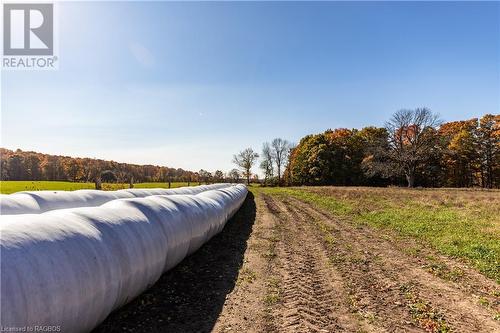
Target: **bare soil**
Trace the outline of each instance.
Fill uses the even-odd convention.
[[[498,316],[500,309],[499,285],[463,263],[440,255],[420,244],[346,220],[339,219],[311,205],[290,197],[258,193],[255,198],[250,192],[244,205],[222,232],[197,252],[161,278],[154,286],[125,307],[112,314],[95,332],[368,332],[500,332]],[[416,247],[422,248],[418,256],[407,250]]]

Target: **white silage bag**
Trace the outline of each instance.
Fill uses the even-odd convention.
[[[12,214],[24,213],[28,214],[33,213],[38,213],[41,211],[40,206],[33,196],[23,193],[16,193],[14,194],[0,194],[0,213],[5,215]]]
[[[221,231],[227,221],[243,203],[247,193],[245,185],[236,185],[208,191],[195,195],[161,195],[109,201],[102,206],[56,210],[41,214],[8,215],[0,216],[1,295],[0,322],[1,327],[60,326],[63,332],[88,332],[105,319],[111,312],[127,303],[157,281],[161,274],[173,267],[216,234]]]
[[[155,195],[190,194],[197,194],[207,190],[218,189],[230,186],[230,184],[215,184],[192,187],[184,187],[173,189],[128,189],[113,191],[87,190],[65,191],[38,191],[20,192],[8,195],[0,195],[0,215],[26,214],[33,214],[46,212],[51,210],[82,207],[95,207],[116,199],[140,197]]]

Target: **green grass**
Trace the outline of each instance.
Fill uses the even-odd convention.
[[[70,191],[82,189],[95,189],[94,183],[87,183],[56,181],[0,181],[0,193],[9,194],[21,191],[55,190],[63,190]],[[168,188],[168,183],[156,183],[150,182],[148,183],[140,183],[134,184],[134,188]],[[129,184],[109,184],[102,184],[103,190],[114,190],[128,188]],[[187,182],[171,182],[171,188],[187,186]],[[192,186],[199,184],[193,182],[189,184]]]
[[[500,191],[461,190],[457,189],[414,190],[394,188],[326,187],[302,187],[300,188],[265,188],[259,190],[270,194],[291,196],[327,210],[340,217],[347,218],[353,222],[366,224],[376,228],[393,230],[402,236],[415,238],[426,243],[443,254],[468,260],[480,271],[500,283]]]

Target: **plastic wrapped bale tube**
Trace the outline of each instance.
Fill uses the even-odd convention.
[[[214,184],[192,187],[184,187],[173,189],[127,189],[115,191],[86,190],[66,191],[39,191],[21,192],[8,195],[0,195],[0,214],[4,215],[23,214],[36,214],[46,212],[51,210],[82,207],[95,207],[116,199],[140,197],[155,195],[190,194],[197,194],[204,191],[223,188],[229,186],[229,184]]]
[[[1,295],[0,326],[5,327],[60,326],[61,332],[87,332],[99,324],[114,310],[124,305],[157,281],[161,274],[174,266],[220,231],[245,200],[247,190],[244,185],[236,185],[220,189],[203,192],[197,195],[161,195],[111,201],[101,206],[58,210],[40,214],[8,215],[0,216]]]

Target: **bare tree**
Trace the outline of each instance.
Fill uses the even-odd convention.
[[[281,183],[282,167],[286,165],[289,156],[291,144],[288,141],[281,138],[275,138],[271,143],[271,154],[277,169],[278,183],[279,186]]]
[[[264,185],[267,185],[268,181],[273,178],[274,174],[273,159],[272,149],[269,143],[266,141],[263,145],[262,152],[261,157],[262,155],[262,160],[260,164],[260,168],[264,173]]]
[[[252,167],[259,155],[252,150],[254,149],[248,148],[244,150],[239,152],[238,154],[233,156],[233,163],[234,163],[243,170],[243,174],[247,179],[247,184],[250,184],[251,170]]]
[[[386,150],[385,157],[386,167],[390,167],[393,172],[397,174],[403,174],[406,178],[409,187],[415,187],[415,178],[418,168],[424,164],[431,155],[430,153],[435,146],[435,128],[441,124],[439,116],[426,108],[418,108],[413,110],[409,110],[405,109],[397,111],[385,125],[388,135],[388,146]]]

